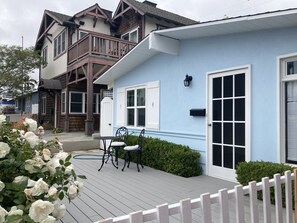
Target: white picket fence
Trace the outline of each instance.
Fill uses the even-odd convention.
[[[178,203],[169,205],[167,204],[160,205],[155,208],[150,210],[134,212],[124,216],[106,219],[98,221],[97,223],[142,223],[147,222],[170,223],[170,216],[179,215],[179,222],[185,223],[189,223],[193,222],[192,213],[194,209],[200,209],[200,218],[199,222],[208,223],[216,222],[225,223],[231,222],[230,217],[232,212],[232,222],[249,222],[256,223],[260,222],[269,223],[273,222],[282,223],[293,223],[293,220],[297,215],[296,209],[294,213],[292,206],[292,193],[292,180],[294,181],[295,207],[297,207],[297,203],[296,199],[297,195],[297,187],[296,180],[297,172],[295,169],[294,174],[287,170],[284,176],[280,176],[279,174],[275,174],[273,180],[266,177],[262,179],[262,183],[250,182],[248,186],[236,185],[233,190],[222,189],[216,194],[202,194],[198,199],[186,199],[182,200]],[[275,192],[275,205],[271,205],[270,200],[270,188],[274,186]],[[284,184],[286,193],[285,194],[286,208],[282,208],[282,195],[281,190],[282,184]],[[263,201],[259,201],[257,198],[257,191],[260,191],[261,189],[263,193]],[[212,209],[213,205],[219,206],[214,216]],[[234,200],[234,206],[230,207],[230,200]],[[248,210],[247,210],[246,199],[249,199]]]

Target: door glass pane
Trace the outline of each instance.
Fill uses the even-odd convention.
[[[243,123],[236,123],[235,126],[235,145],[239,145],[244,146],[245,144],[245,124]]]
[[[226,144],[233,144],[233,124],[231,123],[224,123],[223,126],[223,143]]]
[[[235,147],[235,169],[237,165],[239,162],[244,162],[245,160],[245,148]]]
[[[221,131],[222,131],[221,127],[221,123],[213,123],[213,142],[216,143],[221,143]]]
[[[138,110],[137,108],[137,112],[138,118],[137,116],[138,121],[137,126],[145,126],[145,108],[139,108]]]
[[[217,121],[221,121],[222,119],[221,103],[221,100],[214,100],[213,103],[213,120]]]
[[[227,99],[229,100],[224,100],[224,111],[223,115],[224,117],[224,121],[232,121],[233,119],[233,99]]]
[[[286,83],[286,131],[287,151],[287,160],[290,161],[297,161],[297,109],[297,81],[294,81]]]
[[[145,106],[145,89],[137,89],[137,106]]]
[[[297,61],[289,61],[291,62],[287,62],[287,75],[297,74]]]
[[[225,76],[224,79],[224,97],[232,97],[233,95],[233,76]]]
[[[235,121],[245,121],[245,99],[243,98],[239,99],[235,99]]]
[[[127,109],[127,125],[134,126],[134,109]]]
[[[220,145],[213,145],[213,165],[218,166],[222,166],[222,150]]]
[[[242,74],[235,75],[235,96],[245,96],[245,75],[244,73]]]
[[[233,168],[233,148],[228,146],[224,146],[223,149],[224,147],[223,151],[224,149],[223,157],[224,155],[224,165],[222,165],[226,168],[234,169]]]
[[[134,105],[134,90],[131,90],[127,91],[127,107],[135,106]]]
[[[218,78],[214,78],[213,81],[213,98],[221,98],[222,96],[222,78],[220,77]]]

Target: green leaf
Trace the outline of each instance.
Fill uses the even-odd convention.
[[[67,162],[63,165],[66,167],[71,165],[71,162]]]
[[[59,161],[60,165],[64,165],[64,162],[61,158]]]
[[[88,178],[84,175],[77,175],[78,178],[82,179],[86,179]]]
[[[70,153],[65,160],[66,162],[71,161],[69,160],[73,157],[72,156]]]
[[[64,196],[64,192],[62,190],[59,194],[59,196],[58,196],[60,200],[63,200],[65,195]]]

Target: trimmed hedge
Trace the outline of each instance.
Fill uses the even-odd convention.
[[[144,142],[142,156],[142,163],[147,166],[170,173],[180,176],[186,177],[197,176],[202,174],[202,168],[199,164],[200,154],[198,151],[191,150],[188,146],[180,145],[169,142],[155,138],[145,137]],[[137,143],[138,137],[129,135],[126,140],[126,145],[136,145]],[[121,149],[119,152],[119,157],[123,158],[123,153]],[[134,153],[131,153],[133,162],[135,162],[135,157]]]
[[[267,177],[269,177],[269,179],[272,179],[274,174],[280,173],[278,174],[283,175],[285,171],[289,170],[293,173],[294,168],[288,165],[276,163],[260,161],[253,161],[251,162],[242,162],[238,164],[236,172],[237,174],[237,179],[239,183],[243,185],[247,185],[252,181],[261,182],[262,178]],[[271,203],[274,204],[275,202],[274,189],[272,186],[270,190]],[[285,208],[285,189],[283,184],[282,186],[282,191],[283,205]],[[262,191],[258,191],[258,199],[262,200]]]

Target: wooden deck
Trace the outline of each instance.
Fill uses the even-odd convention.
[[[154,208],[158,205],[166,203],[172,204],[179,202],[179,200],[187,198],[198,198],[203,193],[217,193],[219,189],[225,188],[230,189],[234,188],[235,183],[230,182],[206,176],[202,176],[189,178],[184,178],[146,167],[138,173],[136,168],[136,164],[131,163],[130,168],[126,168],[124,172],[113,167],[110,161],[102,167],[102,171],[97,172],[102,160],[97,160],[77,159],[73,158],[72,161],[78,174],[82,174],[86,176],[88,180],[81,180],[84,184],[84,192],[70,204],[66,204],[67,210],[61,222],[66,223],[73,223],[75,222],[86,223],[98,221],[105,218],[114,217],[125,215],[135,211],[144,210]],[[173,216],[170,222],[178,222],[179,216]],[[120,169],[123,165],[123,161],[119,160]]]

